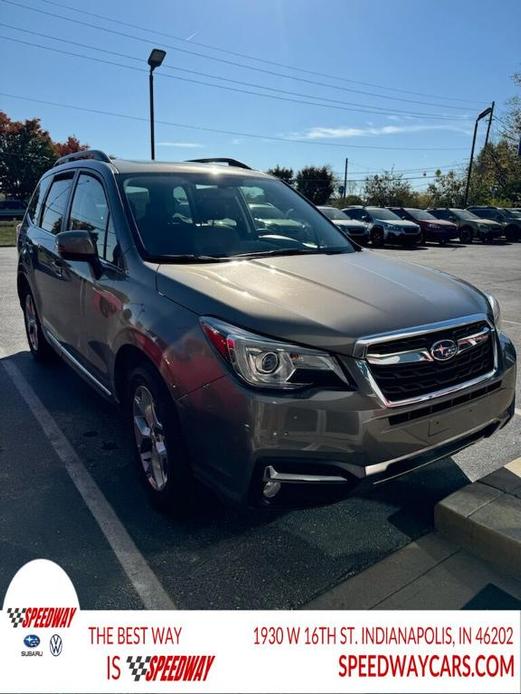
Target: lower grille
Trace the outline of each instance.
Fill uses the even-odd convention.
[[[423,396],[471,381],[492,371],[494,367],[494,334],[492,330],[487,339],[483,342],[463,351],[452,358],[445,361],[428,360],[411,363],[392,363],[380,364],[370,363],[369,367],[372,375],[385,398],[392,403]],[[446,330],[437,331],[430,333],[369,346],[368,355],[375,351],[380,355],[390,355],[411,350],[423,350],[429,354],[432,345],[441,340],[451,340],[455,342],[487,328],[488,324],[484,320],[474,323]]]

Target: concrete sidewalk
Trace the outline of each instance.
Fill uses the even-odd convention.
[[[435,526],[440,534],[465,550],[493,564],[499,571],[517,578],[521,577],[521,458],[518,458],[497,471],[492,473],[480,480],[457,491],[435,506]]]
[[[435,524],[437,531],[413,542],[357,575],[343,582],[311,601],[305,607],[311,609],[521,609],[521,457],[477,482],[465,486],[437,504],[435,508]]]
[[[305,605],[304,609],[366,609],[391,610],[484,609],[521,609],[521,581],[498,573],[493,566],[471,555],[435,533],[431,533],[399,550],[366,570],[336,586]]]

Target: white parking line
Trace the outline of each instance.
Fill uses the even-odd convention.
[[[175,609],[176,607],[138,549],[123,525],[52,416],[45,407],[17,367],[6,358],[1,363],[18,391],[30,409],[63,464],[66,470],[107,540],[131,583],[141,599],[146,609]],[[0,351],[0,358],[4,356]]]
[[[515,408],[515,414],[519,416],[521,416],[521,409],[519,408]]]
[[[502,318],[503,322],[521,326],[521,322],[510,320],[503,319]]]

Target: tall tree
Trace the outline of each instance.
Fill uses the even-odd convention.
[[[320,167],[310,166],[305,167],[298,172],[295,180],[298,191],[316,205],[322,205],[326,203],[333,194],[335,190],[335,177],[330,165]]]
[[[444,174],[438,169],[435,173],[435,179],[427,186],[427,193],[430,197],[432,206],[449,207],[459,207],[463,204],[463,200],[465,187],[465,177],[452,170]]]
[[[402,175],[396,174],[392,171],[385,171],[380,175],[376,175],[366,178],[364,189],[364,195],[368,205],[383,206],[398,205],[409,206],[413,200],[413,192],[409,182],[403,179]]]
[[[49,133],[41,127],[40,119],[36,118],[23,121],[13,121],[4,112],[0,112],[0,191],[8,197],[24,200],[29,198],[42,174],[53,165],[57,158],[63,154],[86,148],[75,138],[70,136],[65,143],[54,143]]]
[[[267,173],[274,176],[287,183],[291,185],[294,179],[294,172],[292,168],[285,167],[277,165],[274,168],[268,169]]]

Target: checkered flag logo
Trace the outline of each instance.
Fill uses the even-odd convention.
[[[22,623],[27,608],[7,608],[7,612],[8,616],[11,621],[13,627],[16,628]]]
[[[134,681],[139,681],[141,677],[145,675],[148,668],[148,664],[151,660],[151,656],[139,656],[135,657],[129,656],[127,658],[127,663],[129,664],[129,668],[134,679]]]

